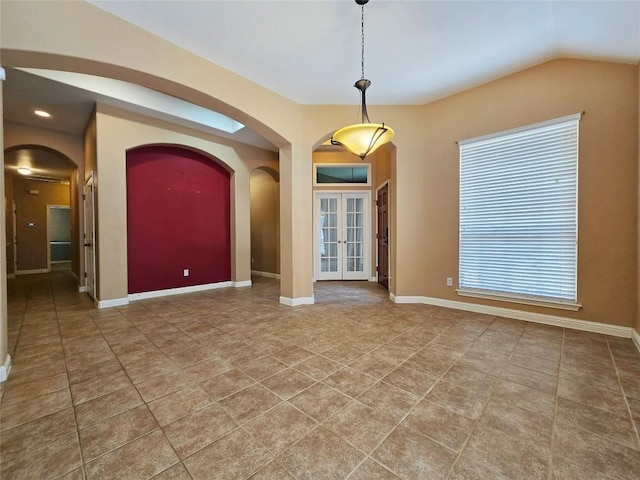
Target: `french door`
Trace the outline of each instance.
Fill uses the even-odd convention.
[[[314,237],[315,279],[320,280],[368,280],[370,275],[370,217],[369,213],[370,203],[370,192],[337,193],[318,192],[315,197],[314,214]]]

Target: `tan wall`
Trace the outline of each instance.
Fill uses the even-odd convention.
[[[637,298],[636,322],[635,327],[636,331],[640,336],[640,290],[638,291]],[[638,138],[638,163],[640,166],[640,99],[638,103],[638,121],[639,125]],[[640,98],[640,61],[638,64],[638,97]],[[638,260],[638,276],[639,274],[638,284],[639,290],[640,288],[640,251],[639,249]],[[638,224],[639,230],[640,228],[640,195],[638,195],[638,202],[639,200],[638,210],[639,220]],[[640,229],[638,233],[638,248],[640,249]],[[639,182],[638,189],[640,192],[640,168],[639,171]]]
[[[477,300],[482,303],[627,326],[635,324],[637,301],[637,262],[638,66],[575,60],[556,60],[425,106],[370,106],[370,118],[392,125],[396,132],[391,158],[391,222],[392,292],[401,296],[415,295],[448,300],[460,300],[453,289],[445,286],[445,277],[457,277],[458,199],[458,151],[454,141],[586,110],[581,126],[579,192],[580,196],[578,290],[583,309],[576,313]],[[312,293],[311,151],[337,128],[352,122],[354,107],[297,105],[265,89],[82,2],[42,2],[35,9],[27,2],[4,2],[1,29],[2,58],[6,65],[21,65],[102,74],[138,83],[209,107],[236,118],[272,140],[280,148],[281,246],[282,296],[290,298],[309,297]],[[100,197],[109,203],[99,210],[115,216],[120,198],[120,155],[110,147],[98,145],[100,165],[114,190]],[[121,269],[115,239],[106,251],[116,253],[113,269]],[[121,222],[108,219],[100,224],[106,228],[121,227]],[[129,135],[116,130],[110,139]]]
[[[98,248],[98,297],[99,301],[127,298],[126,173],[126,151],[131,148],[154,144],[179,145],[193,148],[220,160],[232,171],[231,182],[232,230],[231,234],[232,280],[238,282],[250,280],[250,212],[249,179],[251,171],[260,166],[271,166],[278,159],[275,153],[202,134],[101,105],[97,105],[96,118],[97,157],[96,184],[97,207],[99,211]]]
[[[16,227],[18,256],[17,257],[17,271],[48,270],[47,210],[47,205],[70,205],[70,185],[30,180],[26,178],[21,178],[16,176],[13,181],[14,197],[16,204]],[[34,227],[29,227],[28,223],[33,223]],[[36,190],[37,194],[29,193]]]
[[[279,183],[273,174],[261,169],[257,169],[252,172],[250,177],[251,213],[251,269],[258,272],[262,272],[280,274],[280,262],[279,247],[280,243],[279,200],[280,194]]]
[[[576,313],[478,300],[474,302],[627,326],[635,323],[637,280],[638,71],[637,66],[574,60],[556,60],[524,71],[425,106],[424,119],[419,128],[425,138],[422,165],[406,165],[421,181],[424,198],[418,209],[400,210],[398,215],[415,215],[416,234],[423,245],[417,268],[404,274],[423,296],[459,300],[453,288],[445,286],[445,278],[458,276],[458,196],[459,154],[456,141],[575,113],[586,111],[580,123],[578,194],[579,198],[578,301],[584,306]],[[410,256],[417,252],[401,252]]]
[[[7,270],[7,263],[5,249],[0,249],[0,274],[2,278],[0,281],[0,368],[4,367],[9,359],[8,334],[7,290],[7,285],[6,276],[1,274]],[[3,122],[0,121],[0,155],[2,155],[2,162],[4,167],[4,129]],[[4,184],[4,168],[0,168],[0,198],[5,199]],[[6,238],[5,223],[7,220],[0,218],[0,238]],[[0,87],[0,112],[3,111],[3,89]],[[4,214],[6,207],[0,210]],[[6,376],[9,373],[4,370]]]

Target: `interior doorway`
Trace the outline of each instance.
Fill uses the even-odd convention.
[[[71,261],[72,257],[71,246],[71,219],[70,206],[66,205],[47,205],[47,263],[49,271],[58,270],[71,270]]]
[[[376,202],[377,210],[377,232],[376,236],[377,242],[377,281],[388,290],[389,288],[389,188],[388,183],[386,183],[377,190],[377,198]]]
[[[85,265],[84,279],[86,291],[92,299],[96,299],[95,284],[95,216],[94,212],[95,206],[94,183],[93,172],[91,172],[86,181],[84,187],[83,202],[84,222],[83,245]]]

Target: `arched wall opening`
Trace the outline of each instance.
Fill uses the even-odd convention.
[[[280,270],[280,194],[279,173],[270,167],[259,167],[251,172],[250,179],[250,197],[251,233],[251,268],[252,274],[275,278],[279,278]]]
[[[127,192],[127,240],[128,290],[130,294],[231,281],[231,238],[230,173],[214,159],[190,149],[176,146],[155,145],[135,148],[127,151],[126,160]]]
[[[68,156],[57,150],[43,145],[26,144],[11,146],[4,151],[5,189],[5,209],[7,273],[9,277],[19,274],[42,273],[57,269],[70,270],[80,279],[80,224],[77,188],[77,175],[78,167]],[[17,172],[20,167],[28,167],[32,172],[24,175]]]
[[[394,263],[391,248],[395,234],[393,220],[395,216],[394,188],[395,178],[395,145],[390,144],[383,146],[363,160],[341,148],[327,145],[327,137],[316,143],[312,156],[313,168],[312,187],[313,193],[314,217],[313,236],[314,280],[366,280],[380,283],[385,289],[390,289],[391,270]],[[322,178],[317,167],[366,168],[366,182],[361,177],[352,181],[338,179],[334,182]],[[349,205],[356,205],[362,198],[366,203],[363,207],[365,234],[364,238],[358,236],[359,241],[354,243],[357,233],[349,226],[360,214],[354,212],[348,213]],[[327,221],[327,213],[323,209],[336,207],[338,219]],[[358,261],[362,264],[362,271],[353,276],[354,270],[358,270]],[[332,231],[337,224],[336,232]]]

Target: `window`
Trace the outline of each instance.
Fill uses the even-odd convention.
[[[364,186],[370,186],[370,164],[323,164],[325,165],[314,164],[314,186],[341,186],[345,185]]]
[[[518,302],[550,305],[577,310],[577,204],[578,124],[581,115],[577,114],[542,123],[460,142],[460,207],[459,294],[511,300]]]

